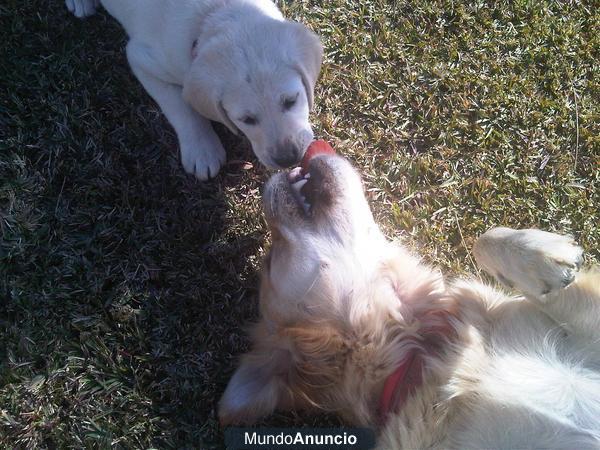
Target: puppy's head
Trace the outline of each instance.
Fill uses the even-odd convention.
[[[268,167],[275,168],[289,167],[299,162],[313,137],[312,129],[309,120],[309,113],[313,103],[313,91],[321,66],[322,48],[317,36],[301,24],[289,21],[260,18],[252,19],[253,12],[249,10],[246,17],[226,16],[207,21],[203,33],[198,39],[193,52],[193,62],[184,81],[183,97],[204,117],[224,123],[233,133],[242,133],[250,140],[253,150],[261,162]]]

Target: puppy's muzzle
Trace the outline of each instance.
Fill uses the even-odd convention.
[[[302,158],[303,152],[299,146],[295,143],[291,141],[287,140],[280,144],[276,147],[273,153],[273,159],[276,164],[281,168],[288,168],[298,164]]]

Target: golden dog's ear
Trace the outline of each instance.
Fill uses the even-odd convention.
[[[293,69],[299,73],[306,92],[309,108],[312,109],[314,101],[314,89],[320,72],[323,53],[323,48],[318,36],[301,23],[289,22],[285,22],[290,25],[286,30],[291,32],[287,36],[287,43],[289,63]]]
[[[289,409],[293,407],[308,407],[320,405],[333,385],[341,380],[345,357],[349,348],[339,334],[330,327],[304,327],[300,326],[285,328],[274,334],[269,334],[262,322],[255,330],[254,336],[255,348],[243,357],[240,366],[231,379],[219,404],[219,417],[222,425],[239,424],[251,424],[278,409]]]
[[[231,379],[219,403],[219,418],[222,425],[239,424],[250,424],[271,413],[276,409],[285,409],[291,407],[291,396],[288,384],[288,374],[292,359],[291,353],[280,346],[276,339],[269,338],[256,342],[257,347],[243,357],[239,367]]]
[[[183,99],[205,118],[222,123],[234,134],[239,135],[240,131],[230,118],[223,106],[222,99],[225,87],[222,74],[235,69],[227,53],[232,53],[226,45],[216,44],[210,39],[205,45],[199,42],[194,46],[192,63],[184,79],[182,95]]]
[[[285,329],[282,333],[291,341],[293,348],[294,364],[290,369],[289,379],[291,388],[298,400],[307,405],[319,406],[332,387],[341,382],[346,359],[351,347],[337,330],[327,324],[321,326],[303,327],[299,326]]]

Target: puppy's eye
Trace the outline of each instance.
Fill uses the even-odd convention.
[[[242,118],[242,122],[247,125],[255,125],[259,122],[258,121],[255,117],[251,116],[244,116],[246,117]]]
[[[283,105],[284,110],[288,110],[292,108],[295,104],[297,100],[298,96],[298,94],[297,93],[294,97],[290,97],[283,99],[282,105]]]

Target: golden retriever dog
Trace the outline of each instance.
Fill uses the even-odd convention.
[[[127,45],[127,58],[134,74],[157,103],[175,130],[179,140],[182,164],[185,170],[202,180],[214,177],[226,160],[225,151],[209,120],[223,123],[235,134],[242,133],[248,138],[257,157],[266,167],[283,168],[298,164],[314,135],[308,117],[313,104],[313,90],[320,71],[322,50],[318,37],[303,25],[284,19],[274,2],[267,0],[66,0],[67,8],[80,18],[93,14],[100,3],[125,29],[130,39]]]
[[[273,240],[262,275],[260,299],[261,320],[252,331],[253,349],[243,357],[220,402],[219,413],[222,424],[250,424],[280,408],[335,412],[352,425],[376,428],[379,449],[449,448],[462,449],[505,448],[600,449],[600,271],[579,271],[583,252],[570,238],[537,230],[492,229],[479,238],[473,252],[479,264],[499,281],[521,293],[515,296],[471,278],[447,283],[440,271],[426,265],[401,245],[387,241],[374,221],[358,175],[348,161],[338,156],[321,154],[311,159],[305,176],[299,170],[273,175],[264,189],[264,210]]]

